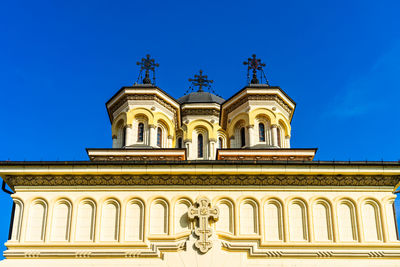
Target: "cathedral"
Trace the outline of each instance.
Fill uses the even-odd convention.
[[[296,104],[280,87],[269,85],[263,70],[264,64],[254,55],[243,62],[247,69],[247,85],[225,100],[210,89],[213,82],[201,70],[190,79],[191,87],[185,95],[177,99],[155,85],[154,72],[159,65],[148,55],[138,62],[141,78],[134,85],[122,88],[111,97],[106,106],[111,126],[112,148],[87,148],[88,161],[0,161],[0,176],[3,180],[3,192],[10,194],[13,204],[9,236],[0,266],[55,266],[59,267],[82,266],[198,267],[351,266],[400,266],[400,246],[394,208],[395,191],[400,181],[400,162],[334,161],[314,161],[317,148],[291,148],[291,123]]]

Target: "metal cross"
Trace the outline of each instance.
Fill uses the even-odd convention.
[[[145,70],[145,77],[143,80],[143,84],[151,84],[151,81],[149,75],[149,71],[152,71],[153,73],[153,82],[155,79],[155,67],[159,67],[159,64],[154,62],[156,61],[155,60],[150,58],[150,55],[148,54],[147,53],[146,58],[141,58],[141,62],[137,62],[136,64],[141,66],[141,71]]]
[[[248,65],[248,73],[251,69],[253,73],[251,84],[258,84],[259,82],[259,80],[257,78],[257,70],[262,70],[262,67],[267,66],[263,63],[261,63],[261,60],[256,58],[256,55],[254,54],[253,53],[252,58],[248,58],[248,61],[243,62],[244,65]]]
[[[209,239],[212,234],[212,229],[209,224],[209,219],[217,220],[219,216],[219,211],[218,207],[211,207],[211,203],[209,199],[205,196],[197,198],[197,199],[195,204],[190,207],[188,211],[188,215],[189,219],[193,220],[198,217],[199,222],[195,229],[195,235],[197,235],[199,239],[195,242],[195,246],[203,253],[205,253],[212,248],[212,243]]]
[[[202,86],[209,86],[211,82],[212,84],[213,82],[213,80],[209,80],[207,79],[208,77],[207,75],[203,75],[203,71],[201,69],[199,72],[199,75],[194,75],[195,78],[193,80],[192,78],[188,79],[189,82],[193,82],[191,83],[195,86],[199,86],[198,92],[203,92]]]

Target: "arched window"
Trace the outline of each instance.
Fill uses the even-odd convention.
[[[223,148],[223,140],[220,136],[218,139],[218,148],[221,149]]]
[[[137,142],[143,142],[144,140],[144,125],[143,123],[139,123],[138,126],[138,131]]]
[[[204,135],[200,134],[198,136],[198,158],[202,158],[203,156],[203,136]]]
[[[178,147],[178,148],[182,148],[183,146],[182,142],[182,138],[178,138],[178,143],[177,141],[178,145],[177,143]]]
[[[157,129],[157,146],[161,148],[162,146],[162,130],[159,126]]]
[[[259,123],[259,141],[261,142],[265,142],[266,138],[265,137],[265,125],[263,123]]]
[[[240,130],[240,135],[241,147],[244,147],[246,143],[245,136],[245,129],[243,126]]]

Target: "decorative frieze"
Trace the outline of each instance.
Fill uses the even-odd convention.
[[[176,185],[199,186],[264,186],[283,186],[287,185],[292,186],[395,186],[400,180],[400,175],[373,175],[369,176],[365,175],[299,175],[8,175],[4,177],[8,185],[12,187],[19,186],[64,186],[79,185],[83,186],[106,185],[110,186],[133,185],[153,186],[158,185]]]
[[[182,118],[183,116],[194,115],[199,115],[210,116],[214,116],[219,117],[220,113],[219,109],[211,108],[213,109],[207,108],[203,108],[199,109],[191,108],[186,108],[182,110]]]

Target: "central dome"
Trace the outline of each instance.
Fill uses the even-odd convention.
[[[177,99],[177,102],[181,104],[190,103],[215,103],[222,104],[225,100],[222,98],[218,96],[211,93],[202,91],[197,91],[199,92],[192,92]]]

